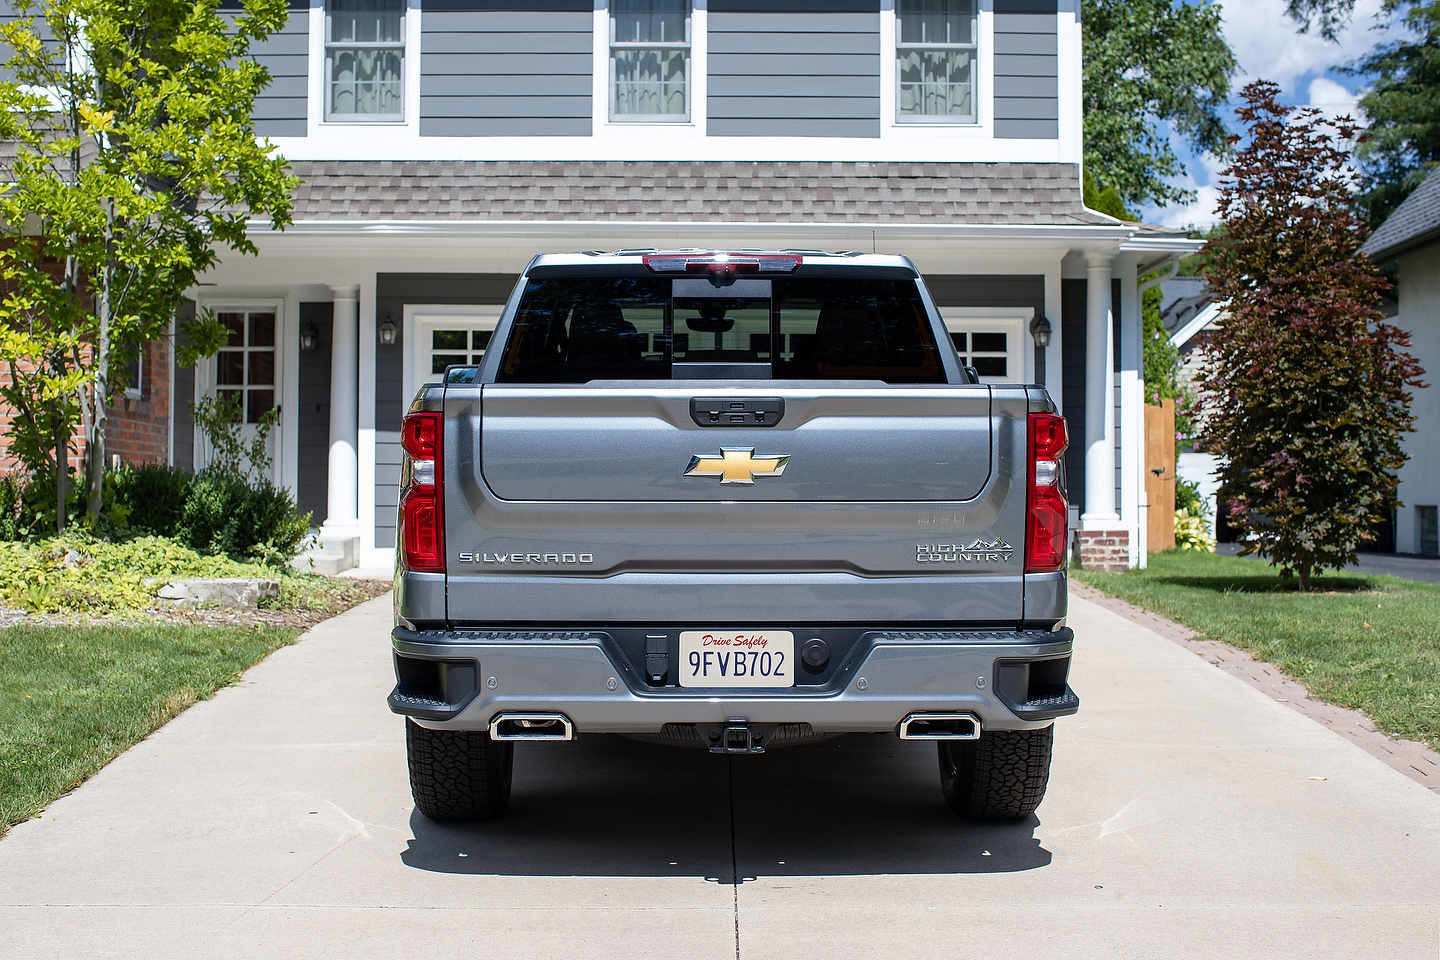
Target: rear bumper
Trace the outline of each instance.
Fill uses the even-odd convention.
[[[903,717],[918,710],[974,714],[986,730],[1041,728],[1057,717],[1075,713],[1080,703],[1066,681],[1074,637],[1071,631],[942,631],[878,630],[866,632],[847,664],[824,687],[755,691],[706,691],[650,686],[616,650],[606,630],[502,631],[411,631],[396,627],[392,639],[398,682],[388,701],[392,710],[433,728],[484,730],[501,713],[558,713],[571,720],[577,733],[655,733],[668,725],[723,724],[740,717],[752,724],[802,724],[817,733],[895,732]]]

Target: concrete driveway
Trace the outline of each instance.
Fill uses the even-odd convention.
[[[0,954],[8,958],[342,958],[775,957],[1440,957],[1440,798],[1328,731],[1157,635],[1084,601],[1074,601],[1082,714],[1061,723],[1049,796],[1033,821],[1014,827],[966,827],[940,806],[933,749],[871,736],[736,761],[624,741],[532,746],[517,753],[514,815],[496,826],[438,828],[414,813],[407,793],[401,722],[383,710],[389,684],[386,598],[327,623],[258,667],[241,684],[190,710],[0,843]]]

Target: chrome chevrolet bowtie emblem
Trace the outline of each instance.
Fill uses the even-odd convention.
[[[723,448],[719,455],[697,455],[692,457],[684,475],[688,477],[705,477],[720,476],[722,485],[738,484],[753,485],[755,476],[778,477],[782,475],[790,459],[790,455],[755,456],[753,448]]]

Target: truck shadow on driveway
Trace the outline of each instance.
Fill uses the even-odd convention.
[[[499,876],[689,876],[729,884],[763,877],[898,874],[1006,873],[1045,867],[1052,858],[1034,836],[1039,819],[1007,825],[971,824],[954,816],[940,797],[934,745],[901,742],[890,736],[853,736],[751,757],[723,758],[699,751],[643,743],[616,737],[588,737],[571,744],[518,744],[512,809],[503,820],[461,825],[436,824],[413,811],[409,822],[413,835],[400,859],[411,868],[437,872]]]

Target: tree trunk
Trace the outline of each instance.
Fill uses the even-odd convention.
[[[110,350],[113,268],[108,260],[100,278],[97,309],[98,325],[97,350],[93,388],[93,410],[87,442],[86,501],[86,514],[92,528],[99,523],[103,506],[103,478],[105,469],[107,405],[109,390],[108,369]],[[111,247],[109,235],[113,226],[113,206],[107,203],[107,247]]]
[[[1300,592],[1309,592],[1311,588],[1312,565],[1307,562],[1300,564],[1298,570],[1299,588]]]
[[[55,431],[55,476],[56,498],[56,535],[61,535],[65,532],[67,497],[67,468],[68,438],[63,435],[63,429]]]

